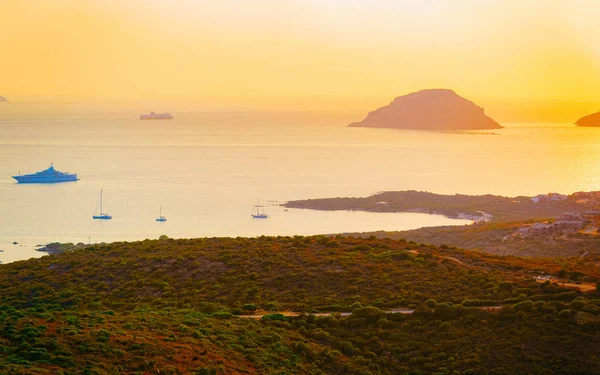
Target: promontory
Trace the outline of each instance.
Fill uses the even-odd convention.
[[[583,117],[576,121],[575,123],[577,126],[588,127],[600,127],[600,112],[596,112],[598,113],[591,114]]]
[[[8,102],[8,99],[5,97],[0,95],[0,102]]]
[[[503,127],[486,115],[483,108],[447,89],[427,89],[397,97],[390,104],[369,113],[363,121],[351,123],[349,127],[363,127],[409,129],[440,130],[465,130],[498,129]]]

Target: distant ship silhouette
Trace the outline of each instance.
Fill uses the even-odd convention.
[[[167,112],[161,114],[153,113],[155,112],[150,112],[150,114],[144,114],[140,115],[140,119],[143,120],[154,120],[152,119],[160,120],[164,120],[171,119],[174,117]]]

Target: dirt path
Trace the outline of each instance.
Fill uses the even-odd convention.
[[[447,259],[463,266],[467,267],[471,267],[471,266],[467,264],[456,258],[448,256],[444,256],[438,255],[439,258]],[[419,252],[418,250],[409,250],[407,251],[418,256]]]
[[[596,289],[596,285],[591,283],[583,283],[579,284],[567,283],[562,283],[558,285],[577,288],[581,291],[585,292],[594,290]]]
[[[570,287],[578,289],[583,292],[586,292],[591,291],[596,289],[596,285],[593,283],[586,283],[586,282],[578,284],[572,283],[567,283],[563,282],[553,279],[546,280],[542,279],[537,279],[538,282],[542,283],[546,281],[549,281],[553,283],[557,283],[560,286]]]
[[[447,259],[456,263],[462,265],[466,267],[472,267],[470,266],[458,259],[453,257],[444,256],[440,256],[440,258]]]
[[[592,283],[588,283],[584,282],[579,284],[562,282],[555,280],[549,280],[556,283],[561,286],[570,287],[578,289],[583,292],[588,292],[596,289],[596,284]],[[447,259],[463,266],[471,268],[471,266],[456,258],[448,256],[443,256],[439,255],[440,258]],[[417,255],[419,254],[419,250],[407,250],[411,253]],[[545,282],[547,280],[540,279],[536,280],[541,283]]]
[[[338,313],[342,316],[348,316],[352,314],[351,312],[334,312],[310,313],[304,313],[288,311],[281,312],[266,312],[258,314],[248,315],[242,315],[236,316],[240,318],[253,319],[261,319],[263,316],[273,314],[281,314],[285,316],[293,317],[298,316],[302,314],[311,314],[317,316],[329,316]],[[384,312],[389,313],[393,313],[412,314],[415,310],[410,309],[402,307],[398,308],[394,308],[387,310],[383,310]],[[485,310],[497,310],[502,308],[502,306],[481,306],[480,309]]]
[[[317,316],[327,316],[338,313],[342,316],[348,316],[352,314],[352,312],[332,312],[310,313],[304,313],[288,311],[281,312],[266,312],[258,314],[248,315],[239,315],[238,318],[261,319],[264,315],[277,314],[281,314],[285,316],[293,317],[298,316],[302,314],[311,314]],[[398,308],[394,308],[387,310],[383,310],[387,313],[394,313],[413,314],[414,310],[402,307]]]

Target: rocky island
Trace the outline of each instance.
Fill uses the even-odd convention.
[[[369,113],[363,121],[351,123],[349,127],[363,127],[409,129],[438,130],[478,130],[503,128],[498,123],[484,113],[484,109],[476,105],[472,102],[458,95],[454,91],[447,89],[427,89],[401,96],[393,100],[390,104]]]
[[[577,126],[586,127],[600,127],[600,112],[596,112],[598,113],[591,114],[583,117],[576,121],[575,123]]]
[[[0,95],[0,103],[3,102],[8,102],[8,99],[5,97]]]

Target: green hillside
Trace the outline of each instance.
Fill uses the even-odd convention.
[[[314,236],[304,237],[220,238],[150,241],[96,245],[60,254],[0,266],[0,373],[13,374],[232,374],[300,374],[317,373],[358,374],[426,374],[600,373],[600,314],[600,301],[594,290],[586,293],[574,288],[534,280],[535,275],[546,268],[556,267],[556,261],[498,257],[389,239]],[[588,282],[595,280],[593,265],[579,262],[568,266],[581,268]],[[391,312],[400,308],[415,310],[412,314]]]

